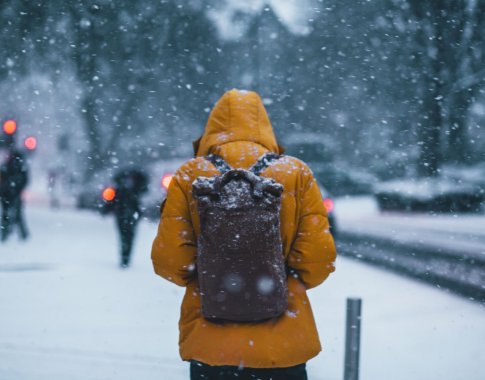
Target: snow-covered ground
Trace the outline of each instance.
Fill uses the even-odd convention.
[[[373,197],[363,196],[365,197],[353,197],[337,199],[335,209],[339,229],[348,233],[354,233],[395,240],[402,243],[419,244],[439,248],[443,248],[472,254],[485,256],[485,214],[437,214],[388,212],[380,213]]]
[[[178,315],[183,290],[155,276],[151,270],[150,247],[157,225],[142,222],[136,242],[133,266],[125,271],[118,269],[116,236],[112,220],[90,213],[71,210],[52,211],[42,206],[29,205],[27,211],[32,237],[26,244],[13,239],[0,247],[0,380],[172,379],[188,379],[188,365],[178,358]],[[336,273],[320,287],[309,292],[325,351],[309,362],[309,375],[312,380],[339,380],[343,378],[345,297],[356,296],[363,298],[361,378],[377,380],[420,380],[481,380],[485,378],[485,310],[480,305],[408,279],[343,258],[338,258]]]

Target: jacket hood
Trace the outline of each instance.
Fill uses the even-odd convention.
[[[194,150],[197,156],[204,156],[212,152],[215,147],[232,142],[239,141],[244,141],[256,143],[261,145],[272,152],[281,153],[282,151],[278,145],[268,116],[266,110],[260,97],[256,92],[239,90],[234,89],[225,93],[216,104],[211,112],[204,132],[201,138],[194,142]]]

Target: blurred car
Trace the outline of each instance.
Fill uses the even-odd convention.
[[[336,150],[335,143],[329,135],[319,133],[299,132],[286,135],[283,142],[287,154],[294,156],[304,161],[312,170],[316,179],[321,182],[335,195],[362,194],[371,194],[373,184],[377,182],[377,178],[373,174],[344,165],[338,161],[338,151]]]
[[[158,221],[160,217],[160,207],[166,197],[167,189],[176,170],[184,161],[179,160],[173,161],[161,161],[149,168],[149,178],[148,191],[142,198],[141,205],[141,209],[143,217],[149,220]],[[85,209],[97,211],[101,211],[104,204],[106,195],[111,193],[110,189],[115,187],[112,179],[115,173],[118,169],[106,169],[95,174],[91,180],[82,184],[82,188],[78,192],[76,206],[80,209]],[[319,183],[319,187],[322,195],[324,205],[327,210],[331,233],[335,237],[337,234],[337,223],[334,210],[335,206],[334,201],[327,189]]]
[[[319,188],[322,196],[323,202],[328,214],[329,223],[330,227],[330,231],[334,237],[337,235],[337,225],[335,213],[334,214],[335,205],[334,201],[330,194],[326,189],[326,188],[319,184]],[[161,203],[158,199],[150,204],[150,202],[144,203],[151,205],[146,209],[144,210],[144,214],[147,218],[152,219],[158,219],[160,216],[160,207]],[[166,173],[161,180],[161,184],[165,191],[165,195],[173,175],[172,173]]]
[[[114,185],[112,180],[114,169],[105,169],[95,173],[91,179],[82,183],[77,185],[76,198],[76,206],[78,209],[97,210],[99,211],[103,205],[103,199],[102,194],[105,189]]]
[[[372,174],[347,167],[343,167],[328,163],[309,162],[308,164],[312,170],[317,180],[324,182],[327,189],[337,196],[348,195],[372,194],[373,185],[378,182],[377,178]]]
[[[144,216],[149,219],[158,220],[160,216],[160,207],[166,196],[166,192],[174,174],[168,171],[160,178],[160,185],[163,190],[163,197],[160,202],[160,195],[154,198],[147,197],[142,207]],[[337,235],[337,223],[334,210],[335,208],[335,203],[333,198],[325,187],[320,184],[318,184],[322,196],[323,202],[328,214],[329,223],[330,227],[330,231],[335,238]]]
[[[330,194],[325,187],[318,183],[323,200],[323,202],[328,214],[328,218],[330,227],[330,232],[332,233],[333,237],[336,237],[338,233],[337,224],[336,218],[334,210],[335,210],[335,204],[334,200]]]
[[[142,196],[140,208],[144,217],[151,220],[158,220],[160,216],[160,205],[165,198],[170,178],[183,161],[179,160],[158,161],[150,166],[143,167],[143,170],[148,174],[149,180],[147,192]],[[113,180],[114,175],[119,169],[109,168],[97,172],[90,180],[79,185],[76,198],[76,208],[97,211],[101,211],[105,201],[103,194],[108,189],[116,187]]]
[[[173,176],[173,172],[167,172],[160,177],[159,175],[151,177],[151,180],[149,186],[149,192],[142,200],[141,210],[144,217],[150,220],[156,221],[160,219],[161,206],[166,197],[166,193],[169,185]]]
[[[403,179],[384,182],[376,185],[374,194],[380,211],[417,212],[436,213],[482,213],[483,197],[482,188],[476,183],[468,183],[441,175],[433,178],[417,179]]]

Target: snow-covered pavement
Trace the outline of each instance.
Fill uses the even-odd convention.
[[[444,248],[448,250],[459,251],[472,255],[485,256],[485,214],[447,214],[405,213],[393,212],[379,213],[374,197],[364,196],[360,197],[339,198],[336,203],[336,209],[338,225],[344,232],[380,238],[391,239],[403,243],[414,245],[424,245],[434,248]]]
[[[143,221],[137,236],[133,266],[125,271],[118,269],[117,244],[113,221],[94,214],[71,210],[55,212],[39,206],[30,206],[27,211],[32,237],[26,244],[13,239],[0,247],[0,380],[127,379],[188,379],[188,366],[179,359],[177,346],[179,309],[183,290],[154,276],[150,260],[150,246],[157,226]],[[363,297],[361,378],[377,380],[435,380],[481,380],[485,378],[485,309],[479,305],[431,287],[345,258],[339,258],[336,273],[322,286],[309,292],[325,351],[308,363],[310,380],[339,380],[343,378],[345,299],[349,296]]]

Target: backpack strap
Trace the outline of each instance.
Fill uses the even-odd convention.
[[[223,174],[231,170],[232,170],[232,168],[221,156],[214,154],[210,154],[204,158],[206,158],[206,159],[212,163],[221,174]]]
[[[280,158],[281,157],[278,153],[269,152],[260,157],[257,161],[249,170],[250,171],[256,175],[260,175],[272,162]]]

